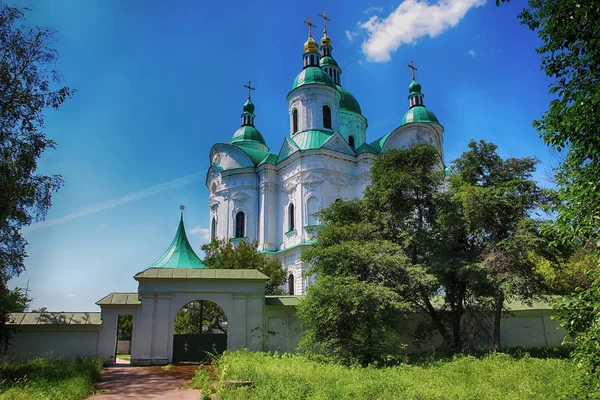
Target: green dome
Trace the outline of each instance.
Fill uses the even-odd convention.
[[[416,93],[420,93],[421,91],[421,86],[414,78],[409,86],[409,95]]]
[[[330,86],[335,87],[334,83],[328,74],[323,71],[320,67],[314,66],[309,66],[301,71],[295,79],[291,90],[293,90],[300,86],[310,84],[321,84]]]
[[[231,140],[232,144],[237,142],[248,141],[255,141],[260,143],[266,145],[265,141],[263,137],[259,131],[253,126],[249,125],[244,125],[239,128],[234,134]]]
[[[334,66],[339,68],[339,67],[337,63],[333,57],[329,56],[325,56],[320,59],[320,65],[321,67],[330,66]]]
[[[436,116],[430,110],[423,106],[415,106],[408,110],[402,119],[401,126],[410,123],[418,122],[427,123],[433,123],[440,124]]]
[[[342,86],[336,85],[338,90],[341,94],[340,103],[340,108],[349,111],[357,113],[362,115],[360,106],[358,102],[354,96],[348,91],[344,88]]]
[[[183,221],[183,216],[182,214],[180,221],[175,237],[168,248],[162,256],[148,268],[207,268],[195,253],[187,238]]]
[[[254,113],[255,107],[253,103],[251,102],[250,98],[248,98],[243,107],[243,111],[245,112]]]

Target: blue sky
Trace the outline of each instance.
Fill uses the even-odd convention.
[[[223,2],[128,0],[21,0],[15,4],[31,8],[27,23],[55,27],[62,74],[66,83],[78,91],[60,110],[47,112],[47,134],[59,145],[41,158],[40,172],[62,175],[66,184],[56,195],[46,223],[32,226],[23,232],[29,242],[25,273],[10,282],[11,286],[29,286],[34,308],[44,306],[54,311],[95,311],[95,302],[112,291],[137,291],[134,275],[160,257],[172,239],[179,220],[179,205],[186,205],[185,220],[191,243],[199,251],[208,231],[208,192],[204,185],[210,147],[216,142],[228,142],[240,123],[240,116],[247,91],[242,87],[249,79],[255,87],[256,124],[273,152],[277,152],[289,131],[286,96],[302,66],[302,48],[308,32],[302,21],[312,14],[316,39],[321,38],[323,7],[332,21],[327,27],[334,46],[333,54],[343,70],[341,83],[356,96],[369,123],[367,138],[371,142],[397,127],[408,107],[409,61],[413,59],[418,69],[416,76],[423,89],[426,104],[445,127],[444,149],[447,162],[459,156],[471,138],[496,142],[503,156],[536,156],[541,160],[538,177],[543,184],[554,159],[530,123],[541,116],[551,100],[547,90],[549,81],[539,69],[540,60],[534,49],[540,45],[536,35],[520,25],[516,15],[526,5],[524,0],[513,1],[498,8],[493,0],[454,0],[422,2],[411,0],[300,2],[263,1]]]

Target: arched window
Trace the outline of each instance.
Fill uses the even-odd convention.
[[[290,295],[294,295],[294,278],[293,274],[290,274],[288,277],[288,294]]]
[[[350,147],[354,148],[355,146],[355,140],[353,136],[351,134],[348,139],[348,140]]]
[[[294,135],[298,130],[298,120],[297,109],[294,109],[292,112],[293,127],[292,132]]]
[[[324,128],[328,129],[332,129],[331,118],[331,110],[329,106],[325,105],[324,105],[322,109],[323,113],[323,122]]]
[[[239,211],[236,215],[235,222],[235,238],[241,238],[245,237],[245,216],[244,212]]]
[[[288,207],[288,231],[291,231],[295,229],[294,207],[294,206],[295,205],[291,204]]]
[[[308,225],[309,226],[313,226],[318,224],[318,223],[314,214],[319,211],[319,202],[317,198],[316,197],[312,197],[307,200]]]
[[[216,229],[217,228],[216,219],[214,216],[211,223],[211,241],[216,239]]]

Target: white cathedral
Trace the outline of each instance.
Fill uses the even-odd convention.
[[[295,79],[287,96],[289,116],[289,133],[278,152],[271,152],[259,130],[255,126],[255,107],[249,95],[243,109],[241,126],[233,135],[230,143],[215,143],[210,152],[210,167],[207,174],[206,185],[210,192],[210,238],[254,241],[258,242],[258,250],[278,258],[286,269],[288,277],[287,294],[305,294],[308,278],[302,275],[305,268],[300,255],[313,240],[306,228],[319,224],[313,214],[321,208],[325,208],[338,199],[360,198],[370,181],[370,169],[377,155],[390,149],[406,147],[418,142],[428,143],[437,148],[443,161],[443,127],[432,112],[424,106],[421,86],[414,78],[414,68],[408,96],[409,108],[396,129],[374,141],[368,143],[366,134],[368,123],[357,100],[341,83],[342,70],[332,55],[332,44],[325,27],[320,49],[310,33],[313,26],[309,21],[309,37],[304,46],[303,67]]]

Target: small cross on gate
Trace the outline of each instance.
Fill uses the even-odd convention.
[[[188,350],[189,344],[186,342],[183,347],[184,347],[184,350],[187,354]]]
[[[248,99],[250,99],[251,95],[251,90],[256,90],[256,88],[252,87],[251,88],[251,83],[252,82],[248,81],[248,85],[244,85],[244,87],[248,89]]]
[[[414,80],[415,78],[414,71],[418,69],[414,66],[414,64],[412,60],[411,61],[409,65],[408,63],[408,67],[412,69],[412,79]]]
[[[309,15],[308,20],[309,21],[304,20],[303,23],[307,24],[309,27],[309,37],[313,38],[312,37],[312,29],[313,27],[316,28],[316,24],[315,26],[311,21],[311,17]]]
[[[326,25],[327,21],[332,22],[332,20],[326,16],[326,10],[325,8],[323,14],[318,14],[318,16],[323,18],[324,20],[324,33],[326,36],[327,32]]]

